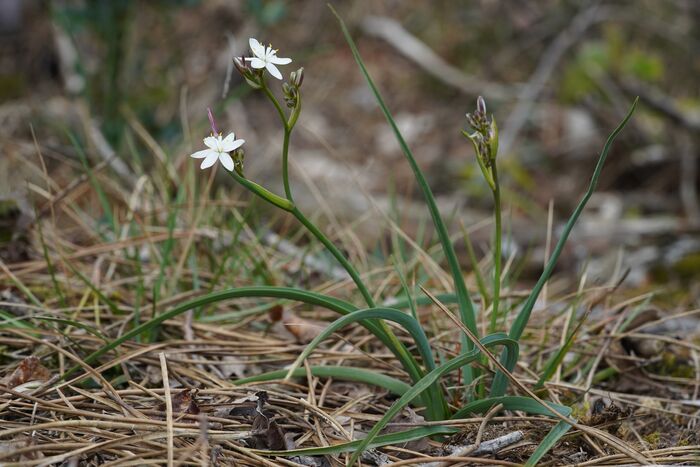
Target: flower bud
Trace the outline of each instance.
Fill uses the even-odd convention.
[[[210,108],[207,108],[208,119],[209,119],[212,132],[212,135],[216,135],[219,134],[215,122],[212,112]]]
[[[245,61],[244,57],[235,57],[234,56],[233,61],[235,67],[241,75],[245,77],[250,71],[250,69]]]
[[[497,157],[499,141],[498,130],[495,120],[492,115],[491,119],[491,123],[489,128],[488,139],[490,157],[493,162],[496,158]]]
[[[231,154],[234,162],[234,170],[242,177],[244,177],[243,169],[244,157],[244,152],[242,148],[238,148]]]
[[[478,112],[484,115],[486,114],[486,106],[484,98],[482,96],[478,96],[477,101],[477,112]]]
[[[296,88],[300,88],[303,82],[304,76],[304,68],[302,67],[297,70],[298,71],[291,72],[290,77],[290,81]]]
[[[286,82],[282,86],[282,90],[287,107],[291,108],[295,107],[298,101],[298,88],[295,87]]]
[[[233,60],[234,65],[237,70],[249,85],[254,89],[261,89],[260,78],[260,73],[249,66],[244,57],[234,57]]]

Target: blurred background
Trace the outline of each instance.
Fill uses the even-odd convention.
[[[612,150],[599,187],[562,258],[560,270],[574,279],[584,272],[594,281],[623,280],[632,290],[657,290],[676,306],[697,306],[700,294],[700,206],[698,201],[700,116],[700,2],[694,0],[556,1],[359,0],[331,2],[351,28],[361,53],[457,233],[461,222],[470,229],[478,258],[489,256],[491,196],[474,161],[470,143],[460,134],[479,94],[483,95],[501,130],[500,170],[504,189],[508,237],[505,255],[514,257],[525,282],[536,276],[545,255],[550,207],[554,239],[583,193],[608,133],[616,126],[638,94],[641,106]],[[331,224],[349,225],[368,250],[380,249],[387,235],[380,212],[392,213],[409,234],[423,238],[428,214],[399,148],[355,64],[336,21],[324,2],[313,0],[153,0],[68,1],[0,0],[0,254],[6,262],[26,260],[34,254],[17,240],[34,217],[49,215],[41,206],[44,169],[59,189],[72,186],[71,197],[79,198],[76,175],[84,163],[107,176],[106,191],[131,193],[139,175],[154,170],[187,173],[193,163],[188,157],[210,132],[205,109],[212,107],[220,129],[246,139],[246,176],[281,192],[280,163],[281,129],[273,108],[246,85],[232,67],[232,57],[246,53],[249,36],[279,48],[279,56],[294,59],[283,74],[305,67],[304,108],[290,148],[296,198],[307,212],[316,212]],[[220,172],[215,182],[212,197],[246,197]]]

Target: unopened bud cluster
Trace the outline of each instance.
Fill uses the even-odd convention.
[[[250,86],[255,89],[260,89],[261,87],[260,80],[262,73],[260,70],[255,70],[246,62],[245,57],[235,57],[233,60],[234,65],[237,70]]]
[[[282,88],[283,93],[285,102],[288,108],[295,108],[298,102],[299,94],[299,89],[302,83],[303,83],[304,71],[303,67],[298,70],[291,73],[289,82],[283,83]]]
[[[241,147],[232,153],[232,157],[234,164],[234,169],[241,177],[245,176],[243,172],[244,156],[244,151]]]
[[[478,96],[476,110],[472,113],[467,113],[466,117],[469,124],[475,131],[470,134],[464,134],[472,140],[477,148],[477,156],[481,158],[484,163],[487,167],[496,159],[498,146],[498,131],[495,120],[487,115],[485,102],[482,96]]]
[[[492,189],[496,189],[493,175],[491,170],[496,160],[498,149],[498,129],[494,118],[487,115],[486,108],[486,104],[483,97],[479,96],[477,100],[476,110],[472,113],[466,114],[467,121],[474,131],[472,132],[463,131],[464,136],[470,139],[473,144],[476,153],[477,161],[487,181]]]

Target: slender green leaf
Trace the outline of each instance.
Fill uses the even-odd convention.
[[[47,321],[59,323],[67,326],[71,326],[83,330],[105,342],[108,342],[108,339],[98,330],[93,327],[77,321],[68,319],[64,319],[52,317],[39,316],[35,316],[34,319]]]
[[[552,429],[541,442],[528,460],[525,465],[527,467],[533,467],[537,465],[541,459],[559,440],[571,427],[570,424],[560,420]]]
[[[534,389],[541,389],[547,381],[551,378],[566,356],[574,343],[578,333],[590,312],[589,308],[578,320],[574,329],[568,332],[566,340],[564,344],[547,362],[544,370],[534,387]],[[578,304],[578,299],[570,306],[574,307]],[[569,312],[573,313],[574,308]]]
[[[229,289],[205,295],[186,302],[156,316],[125,333],[116,339],[91,354],[84,359],[86,365],[94,362],[97,358],[114,349],[126,341],[135,337],[158,326],[163,322],[173,318],[191,309],[212,303],[230,299],[252,297],[278,298],[291,300],[323,307],[344,315],[352,312],[357,309],[354,305],[336,298],[308,291],[285,287],[254,286]],[[391,342],[375,322],[369,321],[360,322],[391,349],[389,346]],[[80,366],[74,366],[63,375],[64,379],[71,374],[79,370]]]
[[[372,441],[387,424],[408,404],[428,387],[434,383],[443,376],[474,361],[479,358],[480,352],[477,348],[467,353],[463,353],[433,370],[417,383],[389,408],[386,413],[373,427],[354,453],[350,460],[349,465],[354,465],[361,454],[369,446]],[[503,333],[495,333],[484,338],[480,341],[487,347],[498,345],[505,346],[508,350],[509,365],[514,365],[517,360],[518,348],[517,342],[509,338]]]
[[[429,426],[427,427],[421,427],[399,432],[377,436],[365,449],[370,449],[390,445],[399,445],[414,440],[437,435],[445,435],[457,433],[459,429],[453,427],[441,426]],[[357,440],[350,442],[342,443],[324,447],[304,448],[285,451],[275,451],[253,450],[256,454],[268,456],[314,456],[339,454],[356,450],[363,440]]]
[[[374,83],[344,22],[333,7],[328,6],[336,17],[357,64],[368,85],[372,91],[404,154],[422,191],[445,255],[449,265],[458,299],[461,319],[464,323],[477,337],[479,333],[476,324],[476,316],[473,304],[466,287],[460,266],[446,226],[442,218],[429,185],[384,101],[378,89]],[[465,384],[469,387],[475,375],[471,367],[464,367]],[[462,335],[464,350],[465,352],[473,349],[473,344]]]
[[[472,402],[468,404],[456,412],[452,417],[454,419],[464,418],[473,413],[485,413],[494,406],[498,404],[502,404],[504,410],[516,410],[525,412],[531,414],[542,415],[550,417],[554,416],[549,409],[544,406],[539,402],[529,397],[515,396],[502,396],[498,397],[488,398]],[[537,465],[538,461],[542,458],[571,427],[567,422],[559,421],[538,446],[526,465]],[[552,403],[547,404],[561,414],[568,417],[572,411],[570,407]]]
[[[551,412],[539,402],[529,397],[517,396],[503,396],[499,397],[487,398],[471,402],[463,407],[453,414],[452,419],[466,418],[473,413],[485,413],[494,406],[498,404],[503,404],[503,410],[517,410],[536,415],[553,416]],[[562,405],[551,403],[549,403],[555,410],[563,415],[568,416],[571,412],[570,408]]]
[[[432,371],[436,367],[428,339],[419,322],[409,315],[401,311],[389,308],[371,308],[353,312],[336,320],[323,330],[309,343],[290,368],[289,373],[301,366],[303,362],[323,340],[339,329],[354,322],[372,319],[381,319],[398,323],[408,331],[417,347],[419,352],[428,371]],[[447,417],[448,408],[442,392],[436,383],[428,387],[429,392],[425,402],[428,407],[428,415],[431,420],[443,419]]]
[[[24,318],[20,317],[17,317],[3,309],[0,309],[0,328],[9,327],[19,328],[24,329],[39,329]]]
[[[601,152],[587,191],[570,217],[553,251],[550,259],[540,277],[514,321],[508,335],[515,340],[519,340],[528,322],[533,308],[545,284],[549,279],[573,228],[597,186],[598,180],[610,149],[614,141],[630,119],[638,102],[638,98],[636,98],[626,116],[609,136]],[[500,371],[495,377],[492,388],[491,395],[495,397],[503,395],[506,390],[508,381]],[[504,354],[503,359],[508,358]]]
[[[410,389],[409,385],[399,380],[374,371],[359,368],[336,366],[310,366],[309,370],[313,376],[333,378],[340,380],[353,381],[374,385],[385,389],[395,394],[400,396]],[[288,370],[282,369],[236,380],[232,384],[239,385],[272,381],[285,379],[289,374]],[[291,376],[296,377],[307,377],[306,368],[298,368],[293,371]]]

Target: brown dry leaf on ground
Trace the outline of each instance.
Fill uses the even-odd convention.
[[[42,365],[38,357],[34,356],[29,356],[23,360],[10,376],[7,380],[7,386],[11,389],[29,382],[36,381],[46,381],[50,379],[51,375],[49,370]]]
[[[309,343],[323,331],[329,324],[326,322],[302,318],[292,311],[284,308],[278,305],[272,308],[268,314],[269,318],[273,323],[273,329],[284,335],[291,334],[298,343],[303,344]]]
[[[37,443],[37,439],[33,437],[21,435],[13,439],[5,442],[0,442],[0,458],[4,458],[7,460],[18,462],[24,462],[33,461],[44,458],[43,453],[38,450],[32,450],[18,454],[14,454],[19,452],[23,449],[27,449],[36,445]]]
[[[198,389],[185,389],[172,397],[172,411],[176,414],[188,414],[195,415],[200,413],[200,409],[197,403],[196,398],[198,393]],[[166,407],[165,403],[160,403],[157,408],[160,411],[165,411]]]

